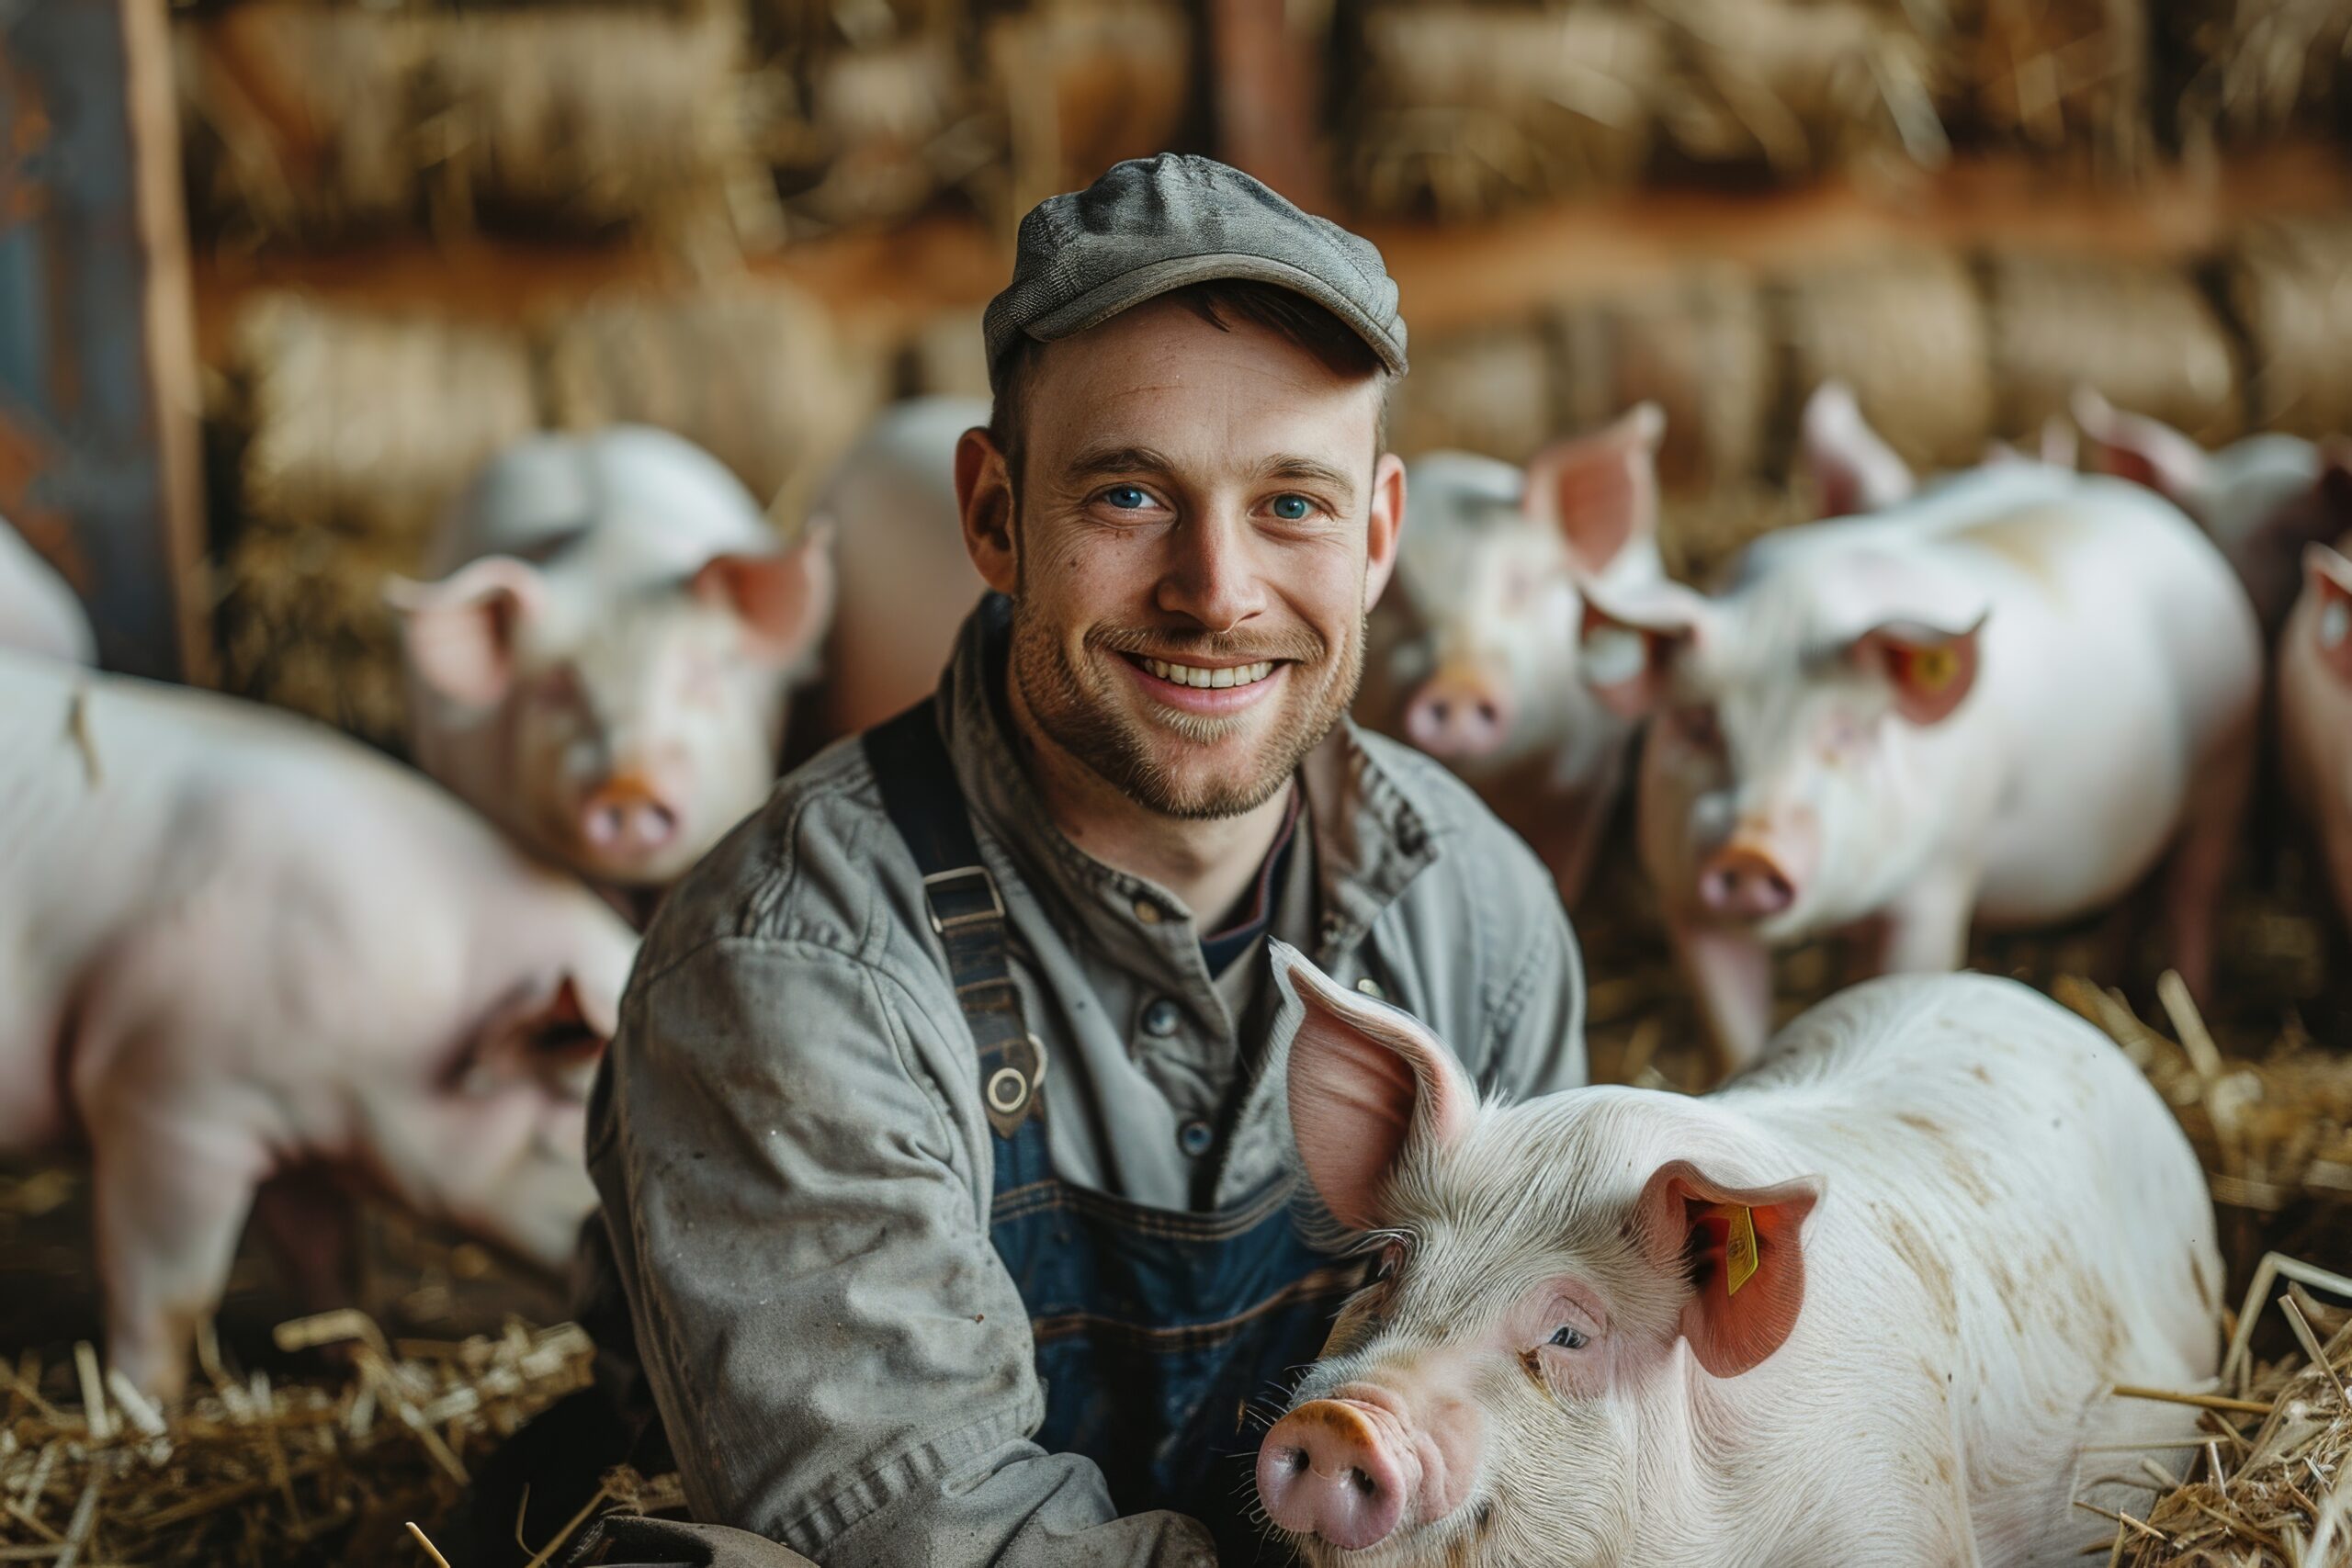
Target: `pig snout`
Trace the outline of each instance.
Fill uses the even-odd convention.
[[[1413,694],[1406,708],[1405,726],[1408,739],[1419,748],[1439,757],[1474,759],[1491,754],[1504,742],[1515,716],[1515,705],[1503,684],[1484,671],[1446,669],[1430,679]]]
[[[651,781],[637,773],[619,773],[591,788],[579,807],[579,830],[582,842],[600,855],[627,859],[655,853],[669,847],[681,830],[681,814],[676,805]]]
[[[1760,850],[1744,847],[1721,851],[1708,860],[1700,871],[1699,896],[1701,904],[1709,913],[1738,919],[1761,919],[1784,911],[1794,902],[1796,886],[1787,871],[1771,855]]]
[[[1363,1550],[1390,1536],[1402,1519],[1411,1486],[1411,1452],[1387,1440],[1376,1408],[1356,1401],[1328,1398],[1304,1404],[1279,1421],[1263,1439],[1257,1465],[1257,1485],[1269,1517],[1281,1529],[1301,1536],[1313,1535],[1344,1550]]]

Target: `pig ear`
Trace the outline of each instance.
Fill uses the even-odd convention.
[[[1588,581],[1579,583],[1583,597],[1577,673],[1604,706],[1621,716],[1637,718],[1652,711],[1664,697],[1667,674],[1677,651],[1699,639],[1709,608],[1705,597],[1674,582],[1650,585],[1633,597],[1605,596],[1604,590]]]
[[[1655,536],[1657,525],[1658,495],[1655,457],[1665,428],[1664,412],[1655,403],[1644,402],[1601,431],[1556,442],[1541,450],[1529,464],[1521,505],[1530,517],[1561,531],[1576,569],[1589,575],[1603,572],[1628,545]]]
[[[2152,418],[2118,411],[2092,388],[2077,387],[2072,400],[2075,419],[2087,443],[2092,470],[2138,482],[2186,508],[2202,493],[2208,483],[2208,457],[2187,435]]]
[[[1278,987],[1301,1006],[1301,1018],[1291,1042],[1287,1075],[1289,1106],[1296,1144],[1309,1180],[1335,1220],[1352,1230],[1374,1229],[1382,1221],[1381,1190],[1408,1142],[1417,1138],[1438,1146],[1464,1135],[1476,1112],[1476,1092],[1448,1049],[1408,1013],[1338,985],[1295,949],[1278,941],[1269,943]]]
[[[1823,1195],[1823,1180],[1814,1176],[1763,1188],[1738,1188],[1713,1181],[1688,1160],[1664,1164],[1649,1178],[1638,1204],[1638,1226],[1647,1256],[1666,1277],[1688,1287],[1679,1327],[1701,1365],[1714,1377],[1736,1377],[1777,1351],[1792,1331],[1803,1305],[1805,1286],[1802,1226]]]
[[[695,572],[691,588],[697,597],[732,612],[742,625],[748,649],[755,658],[780,668],[795,663],[820,638],[831,617],[835,581],[831,555],[832,531],[830,524],[818,523],[789,549],[767,555],[726,554],[712,558]]]
[[[1978,671],[1981,632],[1986,617],[1980,617],[1974,626],[1954,632],[1915,622],[1888,623],[1861,635],[1850,647],[1856,663],[1884,675],[1892,690],[1895,710],[1907,721],[1923,727],[1939,723],[1955,710],[1972,690]]]
[[[1801,420],[1801,441],[1804,462],[1814,483],[1819,517],[1836,517],[1872,512],[1909,496],[1917,482],[1908,466],[1866,421],[1851,390],[1841,381],[1828,380],[1817,387],[1805,404]]]
[[[2352,685],[2352,561],[2327,545],[2313,543],[2305,547],[2302,561],[2306,590],[2314,597],[2317,613],[2311,631],[2320,660],[2338,681]]]
[[[437,582],[423,583],[397,577],[387,580],[383,598],[402,619],[404,650],[411,664],[428,686],[452,700],[472,706],[487,706],[501,701],[513,679],[516,638],[522,624],[538,612],[544,598],[544,581],[529,563],[502,555],[476,560]]]

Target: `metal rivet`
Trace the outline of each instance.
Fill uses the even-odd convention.
[[[1010,1114],[1021,1108],[1027,1097],[1029,1089],[1027,1079],[1018,1069],[1007,1066],[997,1069],[989,1077],[985,1092],[989,1106],[1001,1113]]]
[[[1359,979],[1355,984],[1355,988],[1360,992],[1376,1000],[1385,1000],[1385,993],[1377,982],[1368,976]]]
[[[1152,1036],[1163,1037],[1174,1034],[1182,1017],[1178,1004],[1170,998],[1160,998],[1153,1000],[1144,1010],[1141,1022],[1145,1032]]]
[[[1155,925],[1160,923],[1163,918],[1162,912],[1157,904],[1148,898],[1138,898],[1134,903],[1133,908],[1136,918],[1145,925]]]
[[[1204,1121],[1194,1120],[1184,1123],[1179,1130],[1178,1141],[1182,1151],[1187,1155],[1197,1156],[1208,1151],[1214,1141],[1214,1131]]]

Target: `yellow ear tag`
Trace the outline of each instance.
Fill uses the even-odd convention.
[[[1930,694],[1939,691],[1957,676],[1959,662],[1958,654],[1949,646],[1933,646],[1910,650],[1907,660],[1907,672],[1911,684],[1921,692]]]
[[[1713,1212],[1727,1221],[1725,1246],[1727,1295],[1733,1295],[1758,1272],[1758,1256],[1751,1210],[1745,1205],[1717,1205]]]

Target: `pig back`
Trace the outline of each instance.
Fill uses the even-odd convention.
[[[1951,1433],[1985,1562],[2041,1561],[2053,1541],[2076,1542],[2070,1492],[2080,1443],[2117,1420],[2152,1421],[2105,1396],[2113,1382],[2186,1387],[2213,1371],[2221,1268],[2204,1176],[2177,1121],[2122,1052],[2092,1026],[2029,988],[2001,978],[1962,975],[1882,977],[1833,997],[1784,1029],[1754,1069],[1718,1095],[1809,1156],[1827,1188],[1805,1236],[1807,1299],[1782,1376],[1816,1387],[1852,1378],[1864,1360],[1891,1406],[1903,1409],[1927,1452]]]

